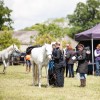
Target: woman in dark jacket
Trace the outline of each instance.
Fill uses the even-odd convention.
[[[80,84],[81,82],[80,87],[82,87],[86,86],[86,75],[88,71],[88,62],[86,58],[86,51],[84,49],[84,45],[83,44],[79,44],[78,47],[78,51],[76,53],[77,57],[76,55],[76,58],[78,62],[78,66],[77,71],[80,75]]]
[[[63,60],[62,55],[62,51],[60,49],[60,43],[57,42],[56,44],[56,48],[55,53],[53,56],[55,67],[55,72],[56,80],[54,86],[59,87],[63,87],[64,85],[64,65],[63,67],[61,63]]]
[[[70,44],[67,48],[67,51],[65,55],[67,56],[65,56],[67,60],[66,60],[68,68],[69,73],[69,77],[74,77],[74,68],[73,70],[74,60],[72,58],[74,53],[75,53],[71,46]]]

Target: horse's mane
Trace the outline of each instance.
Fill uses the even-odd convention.
[[[12,47],[14,46],[12,45],[10,45],[10,46],[2,50],[1,52],[7,50],[8,50]]]
[[[26,50],[26,54],[30,54],[32,49],[35,48],[42,47],[39,45],[35,45],[33,46],[29,46]]]

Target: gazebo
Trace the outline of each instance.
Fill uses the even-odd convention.
[[[100,23],[98,24],[92,28],[80,33],[75,35],[75,40],[79,42],[80,43],[82,43],[86,46],[90,46],[92,53],[91,54],[91,59],[92,57],[91,62],[91,63],[93,66],[93,75],[94,73],[94,50],[96,47],[99,42],[100,44]]]

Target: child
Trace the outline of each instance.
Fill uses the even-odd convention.
[[[26,60],[26,72],[30,72],[31,70],[31,65],[30,58],[31,58],[29,54],[27,54],[25,58]]]

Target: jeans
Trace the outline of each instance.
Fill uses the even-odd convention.
[[[100,76],[100,60],[97,61],[96,59],[96,75],[99,76]]]
[[[74,77],[74,75],[73,64],[68,64],[69,76],[70,77]]]
[[[26,63],[27,67],[31,67],[31,63],[30,60],[26,60]]]
[[[80,79],[86,79],[86,77],[85,73],[80,73]]]

